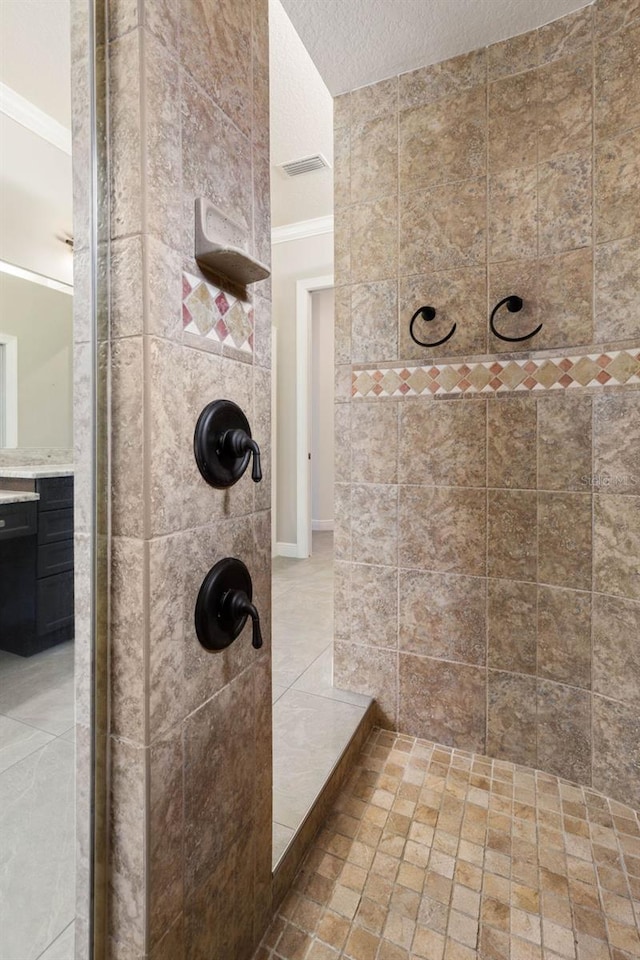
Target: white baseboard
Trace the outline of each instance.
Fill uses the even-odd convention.
[[[297,543],[277,542],[276,547],[275,555],[285,557],[298,558],[299,556]]]
[[[334,520],[332,519],[330,520],[312,520],[312,531],[332,531],[334,528]]]

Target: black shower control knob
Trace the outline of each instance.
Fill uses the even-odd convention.
[[[262,481],[262,475],[259,445],[252,437],[249,422],[240,407],[231,400],[214,400],[202,410],[195,428],[194,441],[194,453],[197,465],[203,477],[211,486],[221,489],[227,488],[235,484],[243,475],[253,456],[252,478],[255,483]]]
[[[209,571],[202,583],[196,603],[195,616],[195,627],[197,636],[202,646],[209,650],[221,650],[227,648],[241,633],[249,617],[252,621],[252,646],[258,650],[263,644],[259,613],[252,600],[253,587],[251,577],[245,564],[240,559],[227,557],[217,563]]]

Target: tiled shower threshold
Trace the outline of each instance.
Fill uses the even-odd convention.
[[[332,681],[333,600],[333,537],[331,533],[315,533],[313,539],[313,555],[307,560],[276,558],[273,567],[273,754],[274,776],[273,811],[273,864],[275,868],[309,814],[364,719],[372,698],[334,688]]]

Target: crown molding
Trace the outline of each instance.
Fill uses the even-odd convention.
[[[334,229],[334,218],[332,214],[327,216],[316,218],[284,225],[272,228],[272,244],[287,242],[320,235],[325,234],[332,233]]]
[[[28,100],[6,85],[0,82],[0,112],[50,143],[63,152],[71,156],[72,150],[72,140],[71,131],[48,114],[41,110]]]

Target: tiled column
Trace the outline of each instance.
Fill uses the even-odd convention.
[[[262,261],[270,260],[268,125],[267,0],[169,3],[148,0],[110,4],[111,286],[112,468],[111,725],[112,791],[109,933],[112,957],[151,957],[157,960],[248,958],[269,915],[271,886],[270,512],[270,282],[244,290],[201,272],[194,260],[194,200],[206,196],[248,231],[251,252]],[[251,571],[265,642],[260,652],[252,648],[250,626],[225,652],[209,653],[198,644],[193,624],[195,599],[206,572],[223,556],[241,557]],[[242,407],[263,450],[264,480],[256,487],[248,473],[229,491],[214,490],[200,477],[193,455],[193,430],[202,407],[218,397],[234,400]]]

